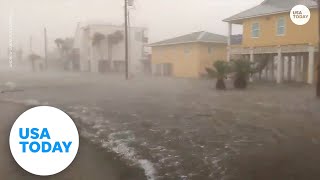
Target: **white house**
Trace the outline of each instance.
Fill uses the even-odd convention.
[[[85,24],[79,23],[77,27],[76,33],[74,39],[74,46],[75,50],[79,53],[80,63],[80,71],[99,72],[103,73],[106,72],[123,72],[125,69],[125,55],[124,26],[120,26],[104,24]],[[132,75],[143,71],[143,61],[147,58],[147,54],[145,50],[146,46],[148,42],[147,33],[147,29],[142,27],[129,27],[129,71]],[[108,42],[108,36],[116,32],[121,32],[123,36],[120,41],[116,43],[111,45]],[[93,39],[96,33],[103,34],[105,38],[98,46],[93,44]]]

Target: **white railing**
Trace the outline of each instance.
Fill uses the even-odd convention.
[[[230,53],[233,55],[250,54],[251,50],[252,50],[253,54],[271,54],[278,53],[278,48],[281,48],[281,52],[284,53],[295,53],[304,52],[308,52],[309,48],[309,45],[307,44],[302,44],[300,45],[292,45],[276,46],[254,47],[256,48],[238,47],[230,47]],[[318,48],[316,48],[316,51],[318,51]]]

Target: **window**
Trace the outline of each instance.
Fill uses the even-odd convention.
[[[278,20],[277,25],[277,35],[279,36],[283,36],[285,33],[285,24],[286,26],[285,22],[285,18],[284,17],[280,17]]]
[[[258,38],[260,35],[260,27],[259,23],[253,23],[252,26],[252,30],[251,28],[252,33],[252,37],[254,38]]]
[[[208,54],[212,54],[213,50],[213,47],[208,47]]]

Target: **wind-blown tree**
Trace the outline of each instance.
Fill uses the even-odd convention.
[[[255,71],[252,67],[252,63],[248,60],[242,59],[238,60],[233,60],[232,63],[232,72],[236,73],[235,74],[234,78],[234,87],[238,89],[246,89],[247,87],[248,81],[250,74],[251,74]]]
[[[226,90],[226,87],[224,79],[226,78],[229,71],[230,70],[228,62],[220,60],[216,61],[213,64],[214,69],[208,68],[206,68],[207,74],[208,72],[209,77],[213,78],[217,78],[216,85],[216,89],[219,90]]]
[[[63,52],[67,55],[70,55],[72,48],[73,50],[73,45],[74,39],[72,38],[66,38],[64,41],[63,45],[62,43],[62,48]]]
[[[113,56],[112,51],[113,45],[115,45],[122,41],[124,38],[124,36],[122,32],[118,30],[118,31],[113,32],[115,33],[110,34],[107,36],[108,46],[108,57],[109,61],[112,61]]]
[[[67,69],[68,62],[69,63],[72,59],[72,52],[74,39],[72,38],[67,38],[63,39],[59,38],[55,40],[55,43],[57,47],[61,57],[60,57],[63,62],[64,60],[64,68]]]
[[[55,43],[61,55],[61,58],[66,57],[71,51],[73,47],[73,42],[74,42],[73,38],[67,38],[63,39],[59,38],[55,40]]]
[[[63,56],[62,47],[62,46],[64,42],[64,40],[60,38],[57,38],[55,41],[56,46],[60,54],[60,55],[61,60]]]
[[[93,37],[92,42],[92,46],[96,48],[99,53],[100,59],[101,61],[103,57],[102,56],[102,42],[106,39],[105,35],[98,32],[96,32]]]
[[[33,53],[29,55],[28,58],[30,60],[32,67],[32,71],[35,72],[35,61],[41,58],[39,55]]]

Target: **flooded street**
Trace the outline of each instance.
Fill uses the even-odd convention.
[[[137,77],[127,82],[122,76],[68,73],[63,75],[49,74],[39,74],[35,77],[31,74],[1,73],[0,78],[0,100],[22,103],[29,105],[49,105],[58,107],[69,113],[77,124],[81,136],[106,149],[106,152],[115,152],[130,165],[142,168],[149,180],[176,179],[186,180],[193,179],[199,180],[212,179],[237,179],[237,173],[244,175],[237,160],[242,158],[245,154],[275,147],[288,143],[293,148],[301,146],[300,141],[311,146],[310,152],[317,152],[312,148],[319,148],[320,142],[320,101],[314,97],[314,88],[303,84],[286,84],[280,85],[257,83],[251,84],[247,90],[242,91],[233,89],[221,92],[215,91],[213,80],[206,80],[147,77]],[[308,149],[302,153],[309,154]],[[249,164],[250,159],[246,158]]]

